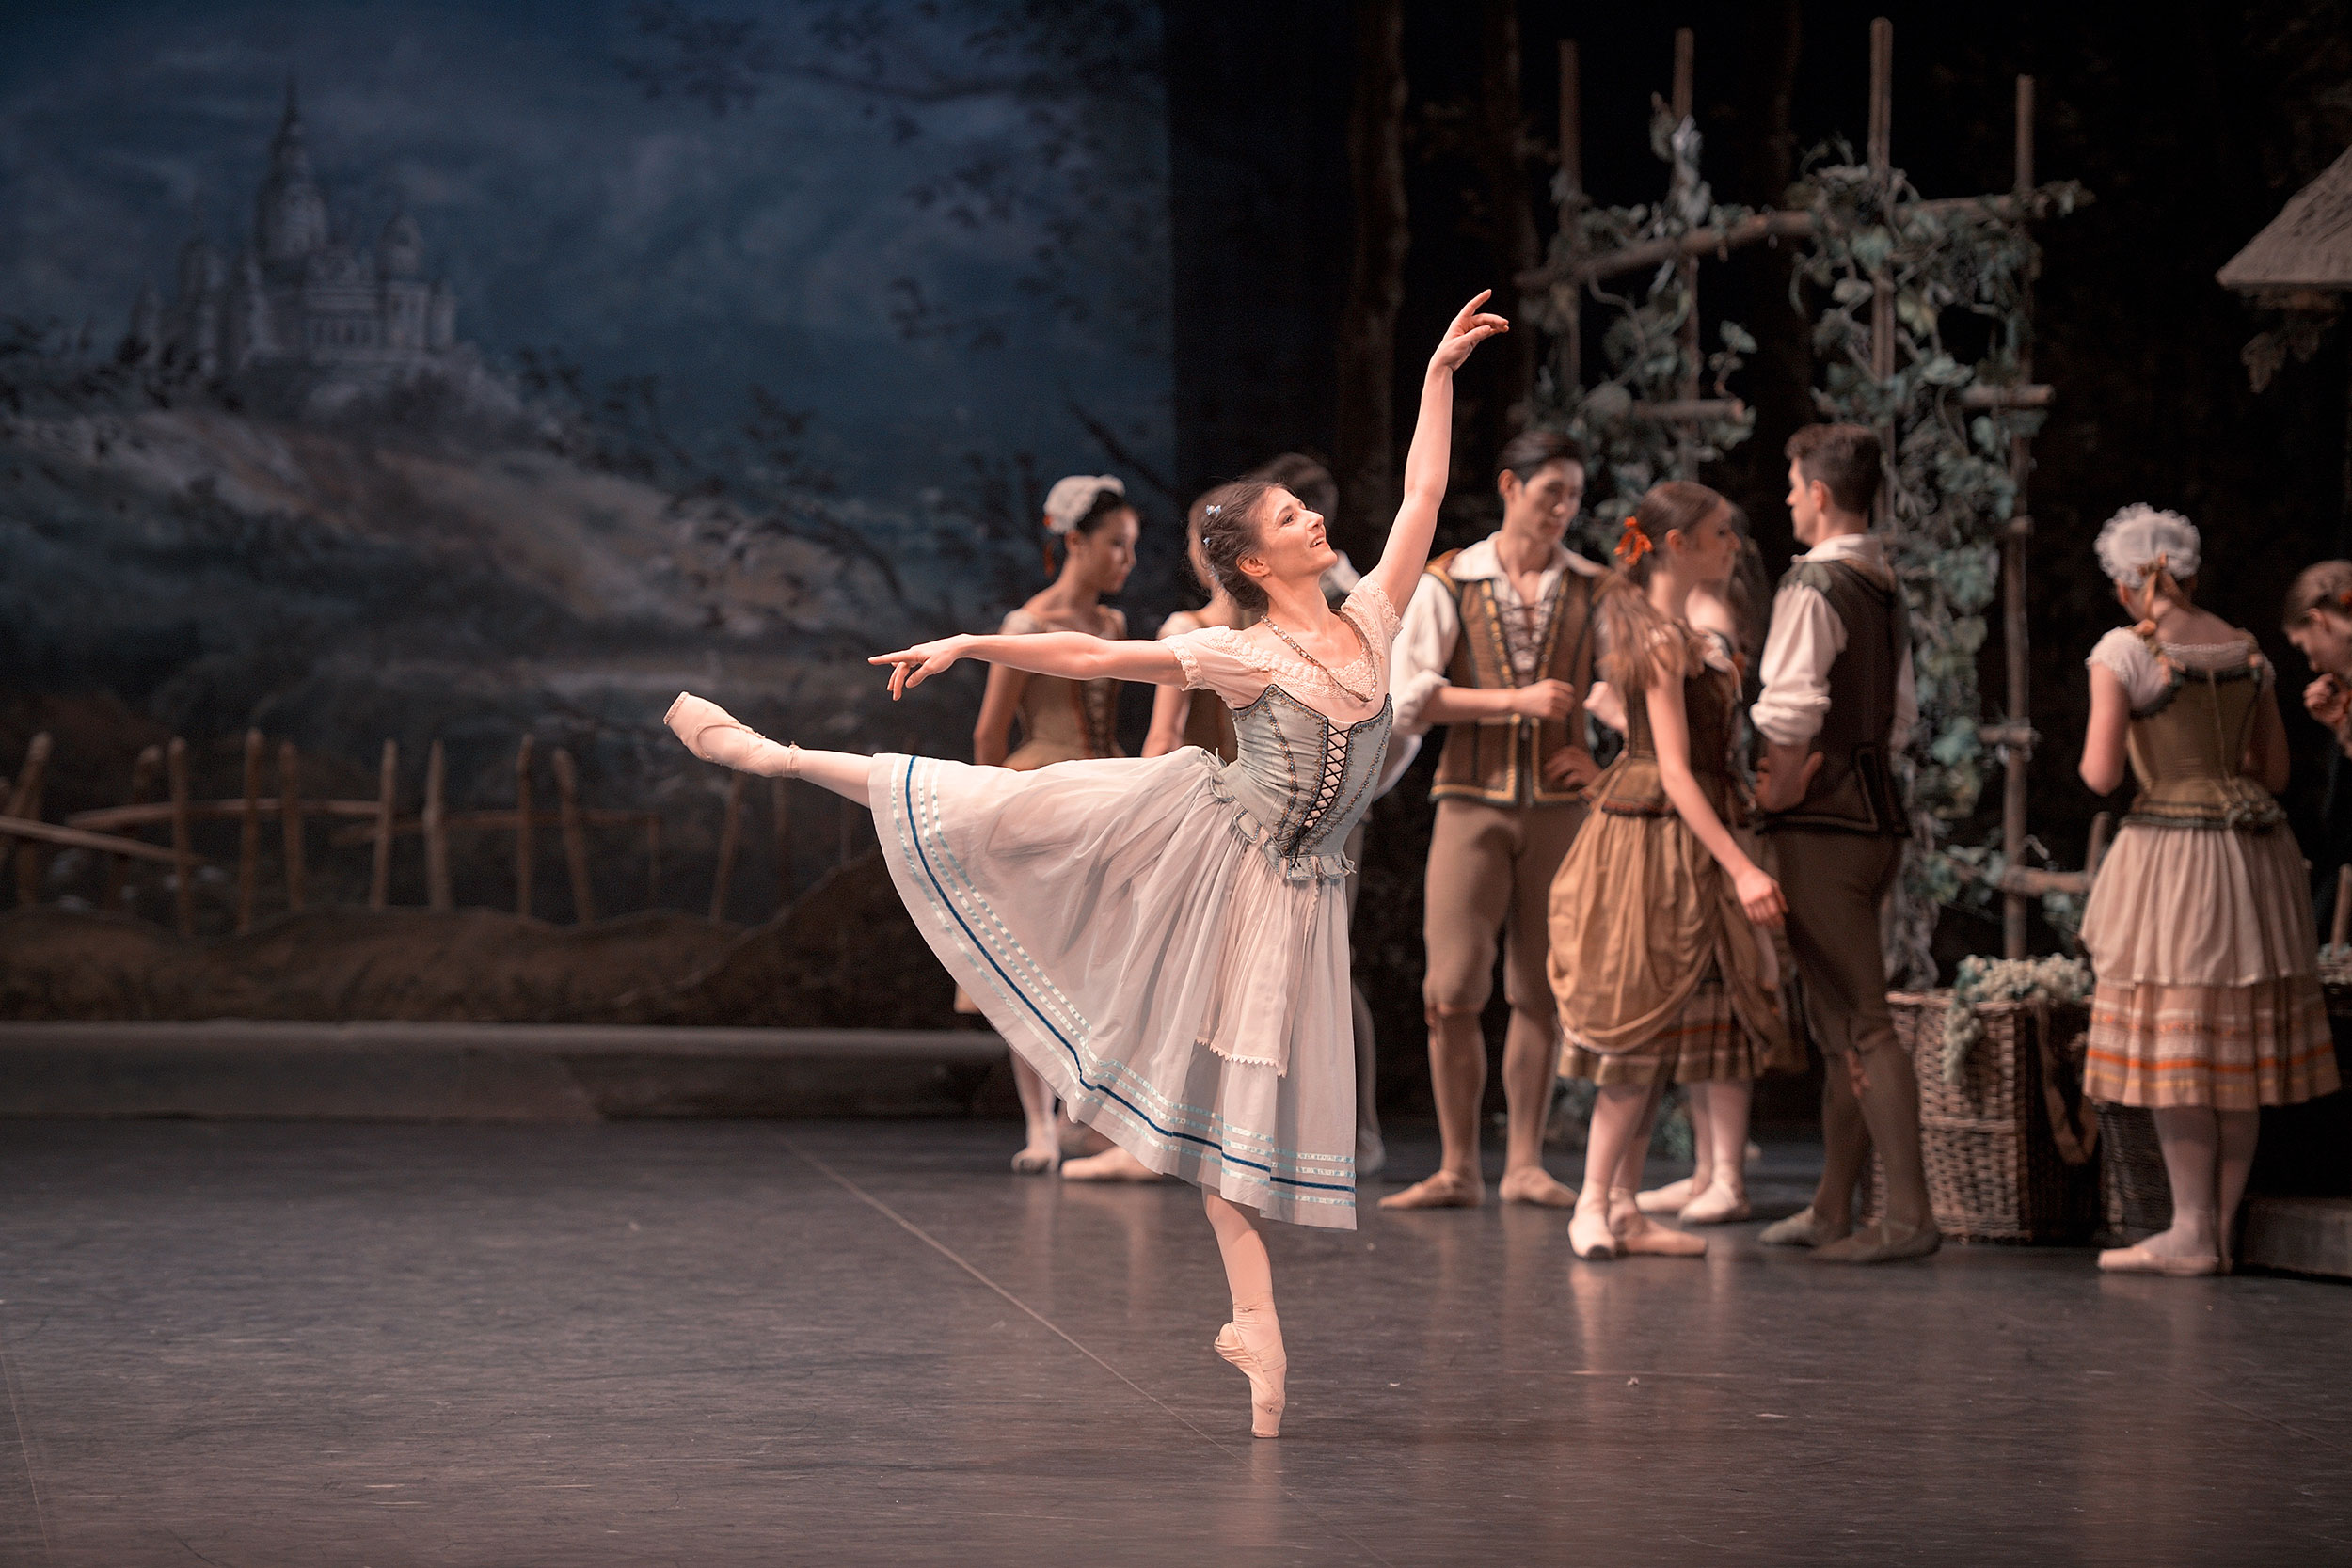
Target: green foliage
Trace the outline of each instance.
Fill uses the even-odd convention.
[[[2016,960],[1972,957],[1962,959],[1956,974],[1950,1005],[1944,1010],[1942,1069],[1945,1083],[1956,1085],[1963,1082],[1969,1054],[1983,1036],[1982,1023],[1975,1012],[1976,1004],[1997,1002],[2026,1002],[2077,1003],[2090,996],[2094,982],[2088,964],[2078,959],[2056,957]]]
[[[1990,907],[2001,864],[1996,849],[1948,846],[1953,832],[1976,813],[1999,751],[1977,740],[1983,707],[1976,671],[1998,579],[2000,531],[2016,510],[2016,485],[2007,464],[2011,438],[2036,434],[2043,417],[2034,410],[1968,411],[1962,399],[1969,388],[2019,385],[2031,333],[2030,290],[2041,258],[2026,219],[2068,214],[2090,198],[2074,182],[2049,184],[2007,201],[1925,202],[1899,170],[1879,173],[1855,161],[1851,147],[1835,141],[1810,153],[1790,202],[1814,214],[1815,233],[1792,272],[1792,303],[1820,305],[1812,342],[1826,364],[1815,404],[1825,418],[1874,426],[1890,436],[1886,480],[1892,524],[1888,546],[1909,604],[1921,724],[1905,766],[1926,852],[1911,857],[1899,925],[1914,974],[1931,974],[1934,910],[1946,905]],[[1893,293],[1893,369],[1883,379],[1872,369],[1872,310],[1882,288]]]

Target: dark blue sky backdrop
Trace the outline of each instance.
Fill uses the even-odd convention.
[[[887,505],[955,479],[963,453],[1033,452],[1045,474],[1118,467],[1068,407],[1074,401],[1162,472],[1170,453],[1165,133],[1155,7],[1110,7],[1073,30],[1057,6],[728,4],[670,10],[673,20],[748,22],[739,44],[694,55],[627,4],[234,2],[8,6],[0,62],[0,312],[91,324],[111,342],[145,281],[167,292],[194,202],[224,249],[245,238],[289,71],[297,73],[310,149],[340,232],[365,246],[404,202],[422,225],[429,269],[455,286],[459,334],[501,363],[525,346],[559,348],[598,377],[656,372],[691,436],[725,426],[754,381],[814,414],[813,452],[857,494]],[[747,90],[697,99],[680,67],[699,62]],[[631,66],[653,69],[666,90],[652,98]],[[909,307],[920,298],[922,333],[908,337]]]

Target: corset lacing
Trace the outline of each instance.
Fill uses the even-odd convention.
[[[1335,800],[1345,776],[1349,754],[1348,734],[1327,724],[1323,739],[1323,759],[1315,793],[1303,813],[1298,826],[1290,838],[1288,850],[1293,853],[1311,837],[1315,830]]]

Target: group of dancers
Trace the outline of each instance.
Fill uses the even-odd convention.
[[[1484,1201],[1477,1120],[1487,1064],[1479,1026],[1500,943],[1508,1004],[1504,1200],[1564,1208],[1579,1259],[1705,1253],[1694,1226],[1743,1218],[1749,1089],[1767,1067],[1802,1064],[1790,1013],[1826,1057],[1823,1175],[1811,1204],[1761,1237],[1857,1265],[1929,1256],[1940,1245],[1921,1163],[1916,1078],[1889,1019],[1879,916],[1913,831],[1896,764],[1917,717],[1904,594],[1869,523],[1883,467],[1877,437],[1860,426],[1812,425],[1789,442],[1789,508],[1804,553],[1774,594],[1760,648],[1739,567],[1755,557],[1732,505],[1703,484],[1668,481],[1642,498],[1606,569],[1564,547],[1587,479],[1581,451],[1557,433],[1525,432],[1501,453],[1502,529],[1473,546],[1428,559],[1449,471],[1454,375],[1482,341],[1510,328],[1478,295],[1454,318],[1428,364],[1399,508],[1379,561],[1358,579],[1327,540],[1328,479],[1302,461],[1216,488],[1191,508],[1189,550],[1210,602],[1137,641],[1106,605],[1133,564],[1137,515],[1115,478],[1076,475],[1048,495],[1045,525],[1063,553],[1054,582],[989,636],[961,635],[875,657],[894,697],[969,658],[991,664],[972,765],[900,754],[860,756],[768,741],[705,700],[681,693],[667,721],[699,758],[812,781],[870,809],[897,890],[964,997],[1011,1045],[1028,1128],[1019,1168],[1053,1169],[1062,1147],[1054,1107],[1112,1146],[1066,1174],[1176,1176],[1200,1187],[1232,1302],[1213,1348],[1248,1377],[1254,1433],[1279,1433],[1287,1364],[1260,1218],[1352,1228],[1359,1177],[1378,1166],[1367,1013],[1349,975],[1354,834],[1431,728],[1444,727],[1427,881],[1425,1002],[1442,1164],[1383,1208],[1463,1208]],[[2176,1201],[2171,1230],[2101,1257],[2102,1267],[2175,1274],[2220,1270],[2252,1148],[2253,1111],[2336,1087],[2299,859],[2272,802],[2285,762],[2269,669],[2249,638],[2194,607],[2196,531],[2173,515],[2128,508],[2101,534],[2100,557],[2137,626],[2098,644],[2082,776],[2102,793],[2121,783],[2126,754],[2143,787],[2091,896],[2083,939],[2100,976],[2088,1077],[2091,1094],[2155,1109]],[[1542,1167],[1543,1129],[1556,1074],[1595,1085],[1581,1187],[1571,1193]],[[1680,1085],[1693,1120],[1698,1169],[1683,1182],[1645,1194],[1639,1178],[1662,1094]],[[1119,757],[1110,724],[1118,680],[1159,687],[1144,757]],[[2352,566],[2337,598],[2288,618],[2343,616],[2343,692],[2352,692]],[[1587,748],[1587,712],[1624,735],[1623,753],[1603,769]],[[1875,1150],[1885,1180],[1879,1212],[1858,1225],[1854,1200]]]

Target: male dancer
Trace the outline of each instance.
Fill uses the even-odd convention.
[[[2282,613],[2283,630],[2314,672],[2302,695],[2307,713],[2330,731],[2338,749],[2330,753],[2319,843],[2311,854],[2314,908],[2320,930],[2330,931],[2339,884],[2338,868],[2352,859],[2352,562],[2334,560],[2318,562],[2299,574],[2287,594]]]
[[[1505,935],[1505,993],[1511,1008],[1502,1069],[1507,1113],[1502,1199],[1567,1209],[1575,1199],[1541,1164],[1543,1129],[1559,1056],[1558,1019],[1546,968],[1549,884],[1585,816],[1585,787],[1599,771],[1584,742],[1582,700],[1593,680],[1592,598],[1601,569],[1561,545],[1581,504],[1587,476],[1581,449],[1561,433],[1530,429],[1506,443],[1498,460],[1504,523],[1493,536],[1433,561],[1413,593],[1392,657],[1398,741],[1387,776],[1398,776],[1431,726],[1450,726],[1431,793],[1438,806],[1426,869],[1424,1006],[1443,1158],[1435,1175],[1381,1201],[1387,1210],[1478,1206],[1483,1200],[1479,1117],[1487,1063],[1479,1017],[1490,996],[1499,930]]]
[[[1891,1030],[1879,911],[1897,876],[1911,826],[1891,768],[1917,719],[1905,598],[1878,540],[1867,531],[1882,478],[1881,442],[1867,427],[1839,424],[1803,427],[1789,441],[1789,507],[1798,541],[1810,548],[1792,563],[1775,597],[1752,720],[1768,751],[1758,799],[1788,909],[1788,930],[1810,1034],[1828,1059],[1823,1111],[1825,1167],[1811,1207],[1763,1230],[1765,1243],[1813,1246],[1823,1260],[1867,1263],[1926,1256],[1941,1246],[1923,1179],[1915,1073]],[[1851,1203],[1874,1145],[1885,1167],[1887,1212],[1861,1231],[1852,1227]]]

